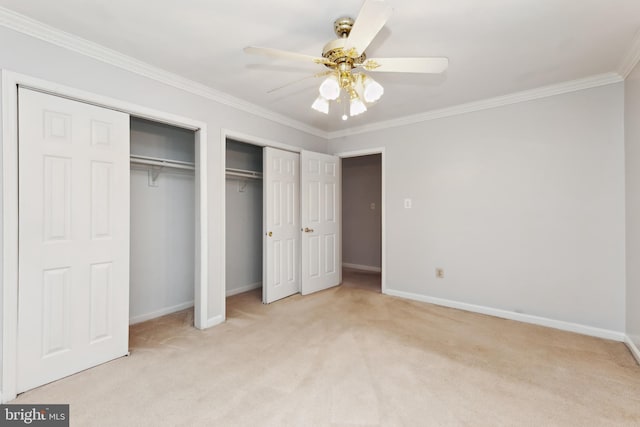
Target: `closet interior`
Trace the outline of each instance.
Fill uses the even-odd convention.
[[[131,157],[130,186],[130,325],[194,306],[195,246],[195,132],[164,124],[131,117],[130,122],[130,153]]]
[[[226,145],[226,295],[230,296],[262,287],[263,233],[263,183],[262,179],[263,163],[263,151],[261,147],[233,140],[227,138]]]

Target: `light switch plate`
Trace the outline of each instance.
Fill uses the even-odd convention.
[[[404,208],[406,209],[410,209],[412,206],[412,200],[410,198],[406,198],[405,200],[404,198]]]

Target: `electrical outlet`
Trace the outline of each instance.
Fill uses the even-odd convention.
[[[444,269],[442,268],[436,268],[435,272],[436,278],[440,278],[440,279],[444,278]]]
[[[409,209],[412,208],[412,200],[410,198],[406,198],[405,200],[404,198],[404,207],[405,209]]]

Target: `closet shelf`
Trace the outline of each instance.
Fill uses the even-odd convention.
[[[253,179],[262,179],[263,175],[261,172],[240,169],[230,168],[226,168],[226,176],[240,177],[244,178]]]
[[[177,169],[182,170],[195,171],[195,163],[191,162],[180,161],[160,158],[135,155],[130,155],[130,164],[135,165],[142,165],[151,166],[148,170],[148,185],[151,187],[158,187],[157,180],[161,171],[167,168]]]
[[[130,163],[133,164],[149,165],[154,166],[165,167],[188,170],[195,170],[195,163],[166,159],[145,156],[131,155],[130,158]]]

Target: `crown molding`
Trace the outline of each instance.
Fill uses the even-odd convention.
[[[332,140],[348,136],[396,127],[508,105],[620,82],[629,74],[640,60],[640,30],[636,36],[629,52],[620,66],[620,73],[608,73],[502,96],[421,113],[338,131],[329,132],[285,116],[202,84],[167,71],[82,38],[55,28],[0,6],[0,25],[10,29],[56,45],[114,66],[236,109],[283,125],[317,137]]]
[[[624,79],[617,73],[606,73],[598,75],[515,93],[507,95],[459,105],[447,108],[429,111],[396,119],[389,120],[376,123],[329,133],[328,139],[332,140],[349,136],[396,127],[404,126],[437,119],[459,115],[509,105],[544,98],[586,89],[622,82]]]
[[[640,29],[636,34],[630,47],[626,55],[623,60],[620,64],[619,69],[619,74],[625,79],[630,75],[633,70],[640,61]]]
[[[56,45],[131,72],[222,104],[321,138],[327,138],[327,132],[238,98],[189,79],[180,76],[82,38],[55,28],[8,9],[0,6],[0,25],[7,28]]]

